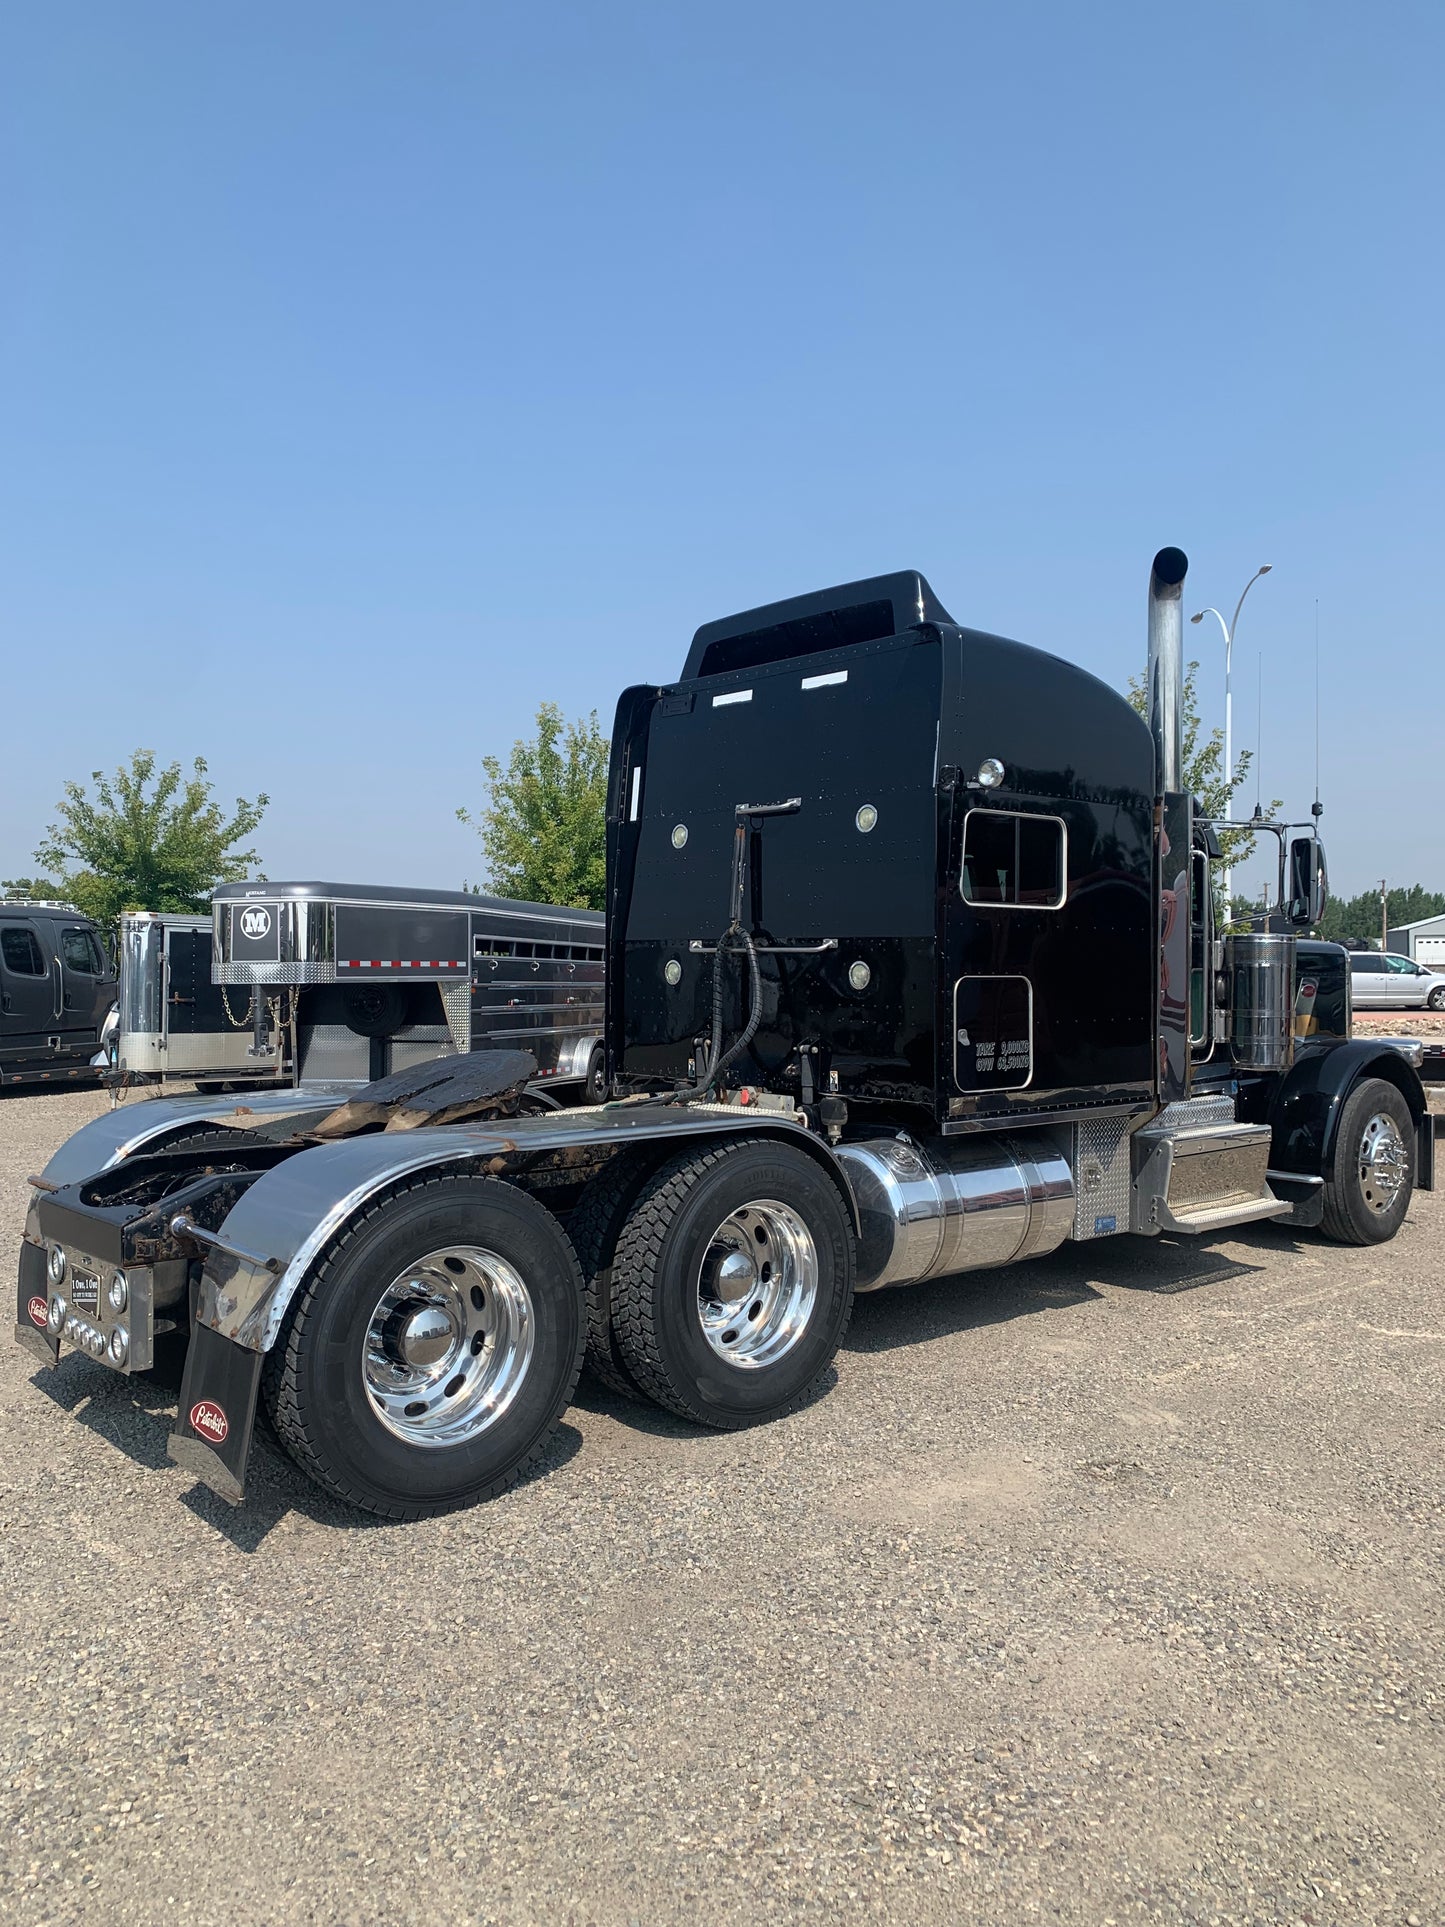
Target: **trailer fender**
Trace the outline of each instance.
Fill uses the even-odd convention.
[[[299,1151],[252,1183],[208,1242],[193,1323],[258,1356],[275,1344],[288,1309],[309,1270],[351,1220],[384,1191],[421,1174],[470,1169],[493,1175],[524,1171],[529,1163],[560,1150],[589,1146],[618,1151],[637,1143],[654,1143],[663,1157],[685,1137],[776,1136],[801,1147],[830,1174],[858,1231],[857,1205],[847,1179],[828,1147],[804,1127],[774,1113],[750,1114],[728,1107],[619,1107],[353,1137]]]
[[[1378,1078],[1398,1087],[1409,1106],[1416,1130],[1416,1189],[1434,1189],[1434,1131],[1424,1088],[1416,1071],[1399,1052],[1365,1039],[1354,1039],[1300,1058],[1276,1089],[1267,1116],[1273,1132],[1271,1168],[1318,1177],[1328,1172],[1342,1108],[1351,1091],[1365,1078]]]

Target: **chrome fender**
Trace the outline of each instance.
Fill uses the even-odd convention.
[[[196,1321],[249,1350],[266,1352],[275,1342],[290,1304],[311,1266],[344,1226],[381,1192],[420,1172],[444,1172],[467,1164],[498,1171],[534,1155],[590,1144],[614,1150],[639,1142],[666,1140],[667,1150],[687,1137],[772,1136],[794,1143],[830,1171],[857,1228],[857,1211],[850,1186],[827,1147],[804,1127],[776,1114],[747,1115],[732,1107],[651,1109],[620,1106],[569,1110],[475,1126],[459,1125],[350,1138],[300,1151],[259,1178],[244,1192],[215,1235],[234,1249],[207,1249],[196,1307]]]
[[[355,1086],[315,1086],[259,1092],[243,1096],[153,1098],[118,1107],[84,1125],[59,1147],[40,1174],[52,1185],[63,1186],[91,1177],[145,1150],[163,1148],[163,1139],[209,1123],[243,1130],[257,1123],[340,1104],[355,1092]]]

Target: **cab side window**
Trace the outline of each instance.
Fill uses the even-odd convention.
[[[1060,818],[971,808],[964,821],[961,889],[964,901],[981,906],[1013,906],[1050,909],[1062,907],[1065,894],[1065,827]]]
[[[105,964],[93,933],[82,929],[67,929],[62,933],[61,946],[63,959],[67,968],[81,974],[100,976],[105,974]]]
[[[46,967],[38,941],[31,930],[12,925],[0,929],[0,956],[6,969],[17,975],[41,977],[46,975]]]
[[[1385,960],[1389,971],[1396,974],[1413,975],[1417,974],[1417,966],[1410,960],[1401,956],[1390,955]]]

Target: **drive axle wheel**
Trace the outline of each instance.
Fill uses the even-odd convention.
[[[623,1357],[613,1329],[613,1274],[618,1240],[638,1192],[657,1158],[644,1149],[623,1149],[585,1187],[566,1225],[578,1258],[585,1287],[587,1329],[585,1363],[592,1375],[610,1390],[632,1399],[644,1398]]]
[[[1437,987],[1431,991],[1427,1000],[1429,1009],[1433,1011],[1440,1011],[1445,1010],[1445,987]]]
[[[446,1178],[419,1182],[376,1203],[340,1238],[303,1286],[263,1370],[262,1394],[277,1436],[302,1469],[340,1498],[383,1517],[412,1519],[484,1499],[506,1488],[540,1454],[570,1399],[580,1369],[583,1331],[581,1280],[571,1246],[550,1212],[516,1188],[492,1179]]]
[[[644,1181],[617,1243],[612,1269],[612,1326],[622,1358],[642,1391],[670,1410],[704,1424],[730,1429],[782,1416],[821,1390],[851,1314],[854,1278],[853,1229],[838,1189],[808,1154],[784,1143],[761,1140],[684,1153]]]
[[[1322,1227],[1327,1236],[1344,1243],[1360,1245],[1385,1242],[1395,1235],[1408,1209],[1413,1190],[1413,1156],[1414,1120],[1404,1096],[1394,1085],[1379,1079],[1366,1079],[1345,1100],[1336,1137],[1330,1172],[1326,1179]]]

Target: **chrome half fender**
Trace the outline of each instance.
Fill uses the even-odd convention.
[[[41,1173],[53,1186],[64,1186],[98,1174],[155,1145],[166,1137],[210,1123],[244,1129],[252,1124],[344,1102],[357,1088],[352,1084],[332,1088],[317,1086],[225,1096],[153,1098],[119,1106],[83,1126],[59,1147]]]
[[[747,1115],[734,1107],[652,1108],[623,1106],[579,1108],[476,1126],[459,1125],[350,1138],[300,1151],[251,1184],[225,1219],[218,1235],[269,1262],[269,1269],[213,1247],[206,1255],[196,1310],[196,1320],[246,1348],[264,1352],[274,1344],[289,1305],[311,1265],[348,1221],[377,1193],[418,1172],[557,1150],[590,1143],[611,1149],[649,1139],[728,1135],[772,1135],[797,1143],[833,1169],[851,1210],[853,1196],[827,1149],[802,1126],[776,1114]]]

